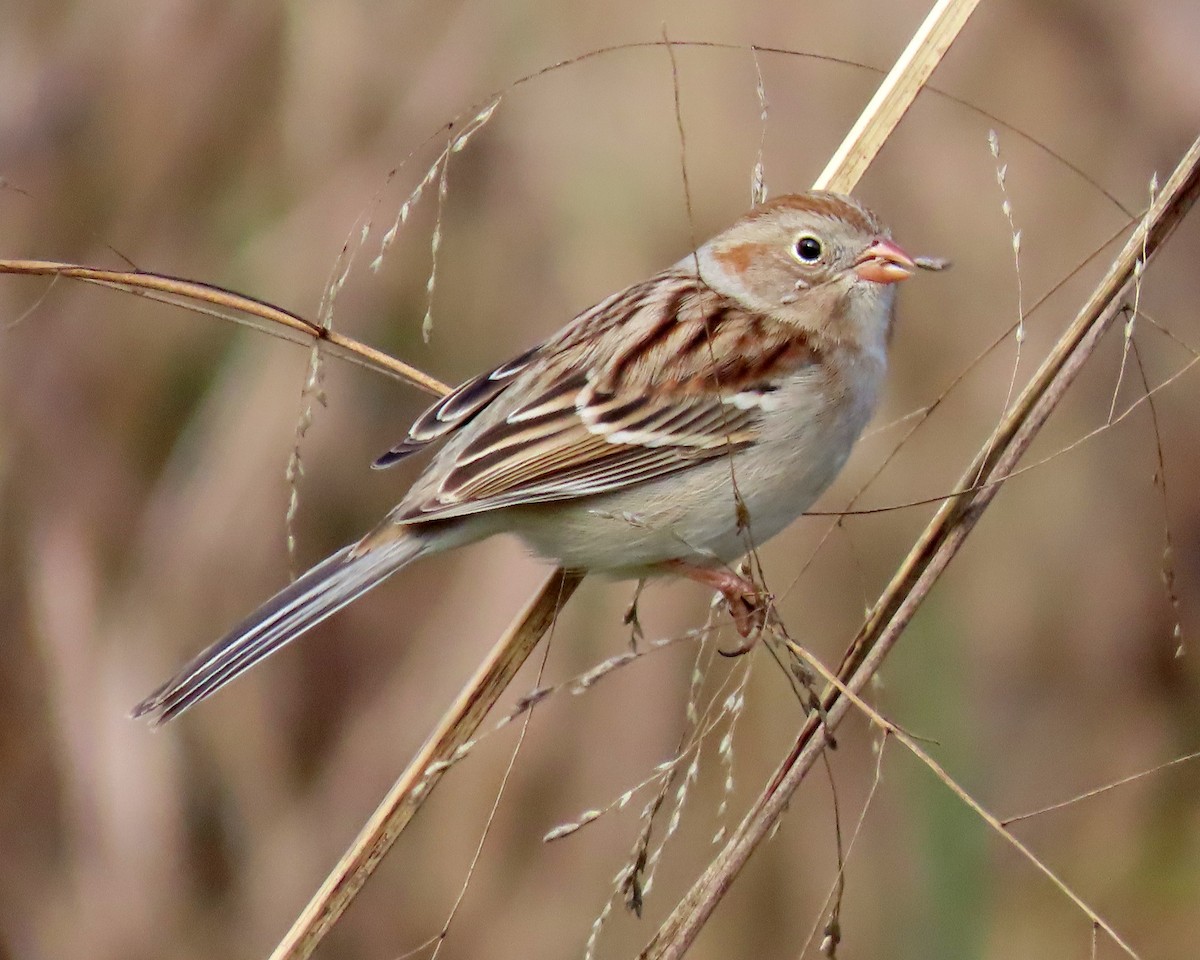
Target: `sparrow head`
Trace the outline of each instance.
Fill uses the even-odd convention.
[[[750,309],[838,339],[870,340],[890,327],[895,284],[911,275],[917,265],[890,237],[890,233],[874,214],[848,196],[824,192],[783,196],[756,208],[698,250],[701,275],[707,283]]]

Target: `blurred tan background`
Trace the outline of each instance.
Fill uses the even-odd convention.
[[[308,352],[250,331],[95,288],[0,277],[0,623],[0,958],[257,958],[278,940],[480,657],[543,575],[515,543],[497,540],[407,571],[196,711],[156,734],[126,718],[130,705],[287,579],[285,468],[300,412]],[[602,296],[671,262],[746,208],[761,128],[753,59],[747,51],[678,50],[694,228],[684,207],[669,61],[661,48],[596,57],[509,91],[493,119],[451,163],[430,345],[420,339],[435,197],[430,191],[376,275],[365,269],[402,200],[438,154],[428,135],[524,74],[598,47],[661,37],[775,45],[888,67],[924,14],[925,3],[445,2],[441,3],[19,2],[4,9],[0,64],[0,255],[138,266],[230,286],[314,316],[340,250],[365,214],[375,225],[336,304],[336,326],[453,382],[526,347]],[[932,596],[888,666],[875,700],[1000,816],[1037,808],[1200,748],[1200,445],[1195,427],[1200,378],[1191,372],[1157,396],[1185,658],[1173,657],[1175,615],[1160,582],[1165,520],[1148,409],[1010,483]],[[640,799],[557,845],[540,843],[546,830],[614,799],[671,754],[681,731],[694,647],[687,643],[639,661],[582,696],[557,696],[538,710],[443,957],[578,957],[635,835]],[[1187,0],[985,0],[935,82],[1054,147],[1135,211],[1200,129],[1200,8]],[[1089,922],[894,744],[847,873],[843,958],[1087,957]],[[951,273],[919,276],[905,287],[882,425],[933,400],[1017,316],[1017,284],[985,118],[926,93],[860,187],[906,248],[955,260]],[[1018,826],[1017,832],[1148,958],[1194,958],[1200,935],[1200,766],[1184,764]],[[453,770],[318,956],[395,958],[438,931],[457,894],[516,737],[509,728]],[[328,360],[324,407],[302,444],[298,559],[307,565],[373,524],[402,492],[415,466],[377,474],[366,465],[400,436],[427,398],[369,372]],[[757,854],[697,944],[693,956],[797,958],[835,875],[830,785],[818,776],[803,789],[775,839]],[[763,551],[768,577],[795,636],[834,661],[932,507],[850,519],[799,577],[829,520],[805,519]],[[1113,234],[1127,218],[1094,188],[1015,134],[1001,128],[1027,306]],[[765,52],[767,186],[776,194],[810,184],[878,81],[869,71]],[[1014,364],[1011,338],[957,388],[863,499],[874,507],[946,491],[999,415]],[[641,920],[615,915],[600,938],[600,957],[634,955],[710,856],[724,774],[712,746]],[[761,785],[801,720],[779,672],[758,653],[736,737],[731,825]],[[548,659],[546,680],[562,680],[625,648],[630,585],[587,582],[560,621]],[[1147,277],[1141,305],[1185,343],[1200,344],[1200,220],[1192,216]],[[1118,330],[1037,443],[1037,460],[1105,422],[1121,362]],[[857,818],[874,775],[873,734],[860,719],[846,725],[832,763],[844,826]],[[702,622],[707,599],[693,584],[652,585],[641,604],[648,635],[670,636]],[[1018,377],[1027,376],[1103,267],[1102,257],[1030,319]],[[866,439],[822,508],[842,506],[902,434],[893,428]],[[1142,319],[1136,335],[1151,383],[1181,371],[1190,353]],[[717,663],[712,683],[735,682],[746,663]],[[1128,367],[1118,406],[1142,391]],[[532,660],[514,689],[535,685]]]

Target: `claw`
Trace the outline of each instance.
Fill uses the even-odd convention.
[[[733,658],[744,655],[753,649],[766,625],[769,597],[765,603],[757,591],[753,595],[739,594],[735,596],[725,594],[726,603],[737,630],[744,642],[730,650],[717,649],[722,657]]]
[[[637,584],[633,598],[623,617],[623,623],[631,628],[630,637],[630,647],[633,652],[637,653],[639,641],[644,640],[644,633],[640,622],[638,608],[641,593],[645,585],[645,579],[640,579]]]
[[[729,651],[719,650],[721,656],[734,657],[743,655],[752,649],[766,624],[771,598],[761,593],[754,583],[727,569],[697,566],[678,559],[667,564],[672,571],[694,580],[719,592],[723,595],[736,629],[745,642]]]

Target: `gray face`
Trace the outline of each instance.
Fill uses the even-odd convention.
[[[701,268],[705,278],[736,299],[769,316],[836,339],[875,343],[885,337],[890,323],[893,284],[866,281],[855,270],[865,252],[888,235],[886,228],[871,214],[849,199],[827,194],[808,194],[782,198],[755,210],[702,249]],[[846,309],[852,301],[864,309],[853,311]]]

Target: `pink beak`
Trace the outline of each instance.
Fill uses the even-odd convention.
[[[855,271],[860,278],[877,283],[888,284],[901,281],[911,276],[916,266],[911,257],[891,240],[878,238],[862,253],[855,263]]]

